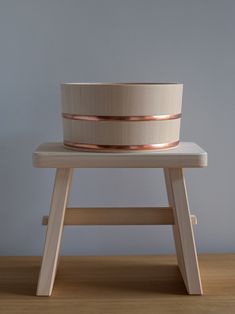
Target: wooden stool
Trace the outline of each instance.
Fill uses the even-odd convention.
[[[197,257],[192,226],[196,221],[196,217],[190,214],[183,172],[183,168],[198,168],[207,166],[207,153],[196,144],[188,142],[181,142],[177,147],[169,150],[116,153],[100,153],[71,151],[64,148],[62,143],[46,143],[39,146],[33,155],[33,163],[34,167],[43,168],[57,168],[56,173],[49,217],[47,216],[43,217],[43,224],[48,224],[43,257],[37,290],[37,296],[47,296],[51,295],[57,268],[63,225],[172,225],[177,255],[178,264],[186,287],[189,294],[202,295],[202,289]],[[169,203],[169,207],[129,208],[67,208],[67,202],[74,168],[164,168],[166,186]]]

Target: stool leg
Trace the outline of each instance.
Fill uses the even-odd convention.
[[[201,295],[203,293],[202,289],[199,269],[195,244],[191,221],[190,216],[190,212],[188,202],[187,194],[183,172],[181,168],[168,168],[164,169],[165,179],[169,203],[170,206],[172,206],[174,213],[174,219],[173,232],[175,241],[178,264],[186,287],[189,294]]]
[[[175,243],[177,259],[179,268],[181,272],[184,282],[187,282],[185,270],[185,268],[183,256],[182,247],[180,239],[180,233],[179,228],[177,224],[175,224],[172,226]],[[165,180],[167,193],[169,205],[170,206],[174,209],[175,208],[175,204],[172,187],[171,181],[170,174],[168,169],[164,169]]]
[[[64,218],[70,186],[72,175],[73,169],[57,169],[55,179],[50,211],[45,243],[43,256],[39,278],[37,289],[37,296],[50,296],[52,292],[56,271],[59,253],[63,227]]]

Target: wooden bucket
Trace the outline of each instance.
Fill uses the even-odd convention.
[[[164,149],[174,147],[179,143],[180,126],[183,85],[174,83],[66,83],[61,85],[62,101],[62,111],[64,135],[64,144],[66,148],[78,150],[99,151],[132,151]]]

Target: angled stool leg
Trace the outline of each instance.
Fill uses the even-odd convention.
[[[187,282],[187,278],[186,277],[184,261],[183,256],[182,247],[180,237],[180,233],[179,229],[178,224],[175,224],[172,226],[174,238],[176,250],[177,259],[179,268],[184,281],[185,282]],[[174,209],[175,207],[174,197],[172,187],[170,175],[169,171],[166,167],[164,170],[165,181],[168,199],[169,205],[170,206]]]
[[[167,190],[169,205],[173,207],[175,224],[173,226],[173,231],[175,242],[178,262],[181,273],[186,287],[189,294],[201,295],[203,293],[201,283],[196,250],[193,231],[190,216],[190,212],[188,203],[187,194],[183,172],[181,168],[168,168],[164,170],[165,178]]]
[[[51,203],[51,207],[50,211],[45,243],[43,256],[41,268],[39,278],[37,290],[37,296],[47,296],[51,295],[55,278],[56,271],[59,253],[62,234],[63,228],[64,218],[67,202],[72,175],[73,169],[66,168],[62,169],[57,169],[56,173],[53,193]]]

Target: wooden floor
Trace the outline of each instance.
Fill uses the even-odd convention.
[[[199,314],[204,313],[235,314],[235,254],[224,254],[222,255],[203,255],[199,257],[200,266],[204,291],[204,296],[187,296],[185,288],[177,267],[175,257],[170,256],[114,257],[62,257],[60,263],[52,297],[36,297],[35,293],[41,258],[37,257],[0,257],[0,314],[19,313],[48,313],[107,314],[114,314],[118,313],[127,314],[133,314],[192,313]]]

